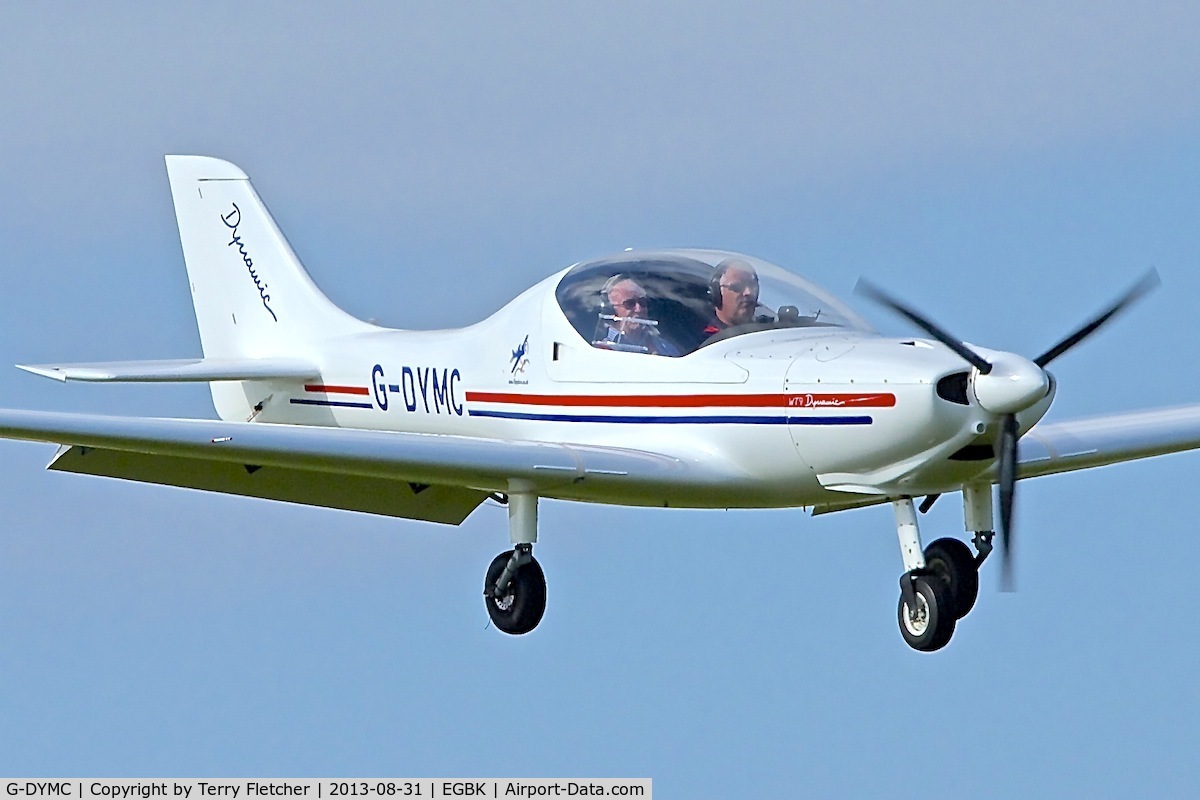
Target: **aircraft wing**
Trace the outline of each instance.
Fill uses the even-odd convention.
[[[716,485],[730,477],[716,468],[652,452],[596,446],[511,441],[471,437],[212,420],[136,418],[0,409],[0,437],[65,444],[49,467],[55,470],[106,476],[409,518],[458,524],[492,492],[508,492],[510,478],[528,481],[543,496],[557,496],[556,488],[575,495],[581,483],[598,488],[674,482],[686,477],[691,484],[708,480]]]
[[[1101,466],[1200,448],[1200,404],[1181,407],[1115,414],[1057,422],[1037,424],[1020,439],[1018,478],[1023,479]],[[817,515],[887,503],[889,498],[880,496],[847,496],[845,500],[815,506],[812,514]],[[997,480],[994,466],[980,477]]]
[[[1126,413],[1035,425],[1020,441],[1019,478],[1026,478],[1088,468],[1200,448],[1200,404],[1181,407]]]

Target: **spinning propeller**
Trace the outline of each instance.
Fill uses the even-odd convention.
[[[1019,426],[1016,414],[1043,399],[1050,390],[1050,378],[1044,367],[1088,337],[1115,316],[1158,285],[1160,281],[1156,270],[1152,268],[1123,295],[1103,312],[1032,360],[1008,353],[997,353],[989,360],[912,308],[900,302],[865,280],[859,280],[856,290],[896,312],[948,347],[976,369],[972,382],[976,399],[982,408],[1000,417],[1000,426],[995,447],[998,467],[1000,522],[999,528],[1002,556],[1001,586],[1004,591],[1011,591],[1013,587],[1011,556],[1014,535],[1013,520],[1014,498],[1018,459]]]

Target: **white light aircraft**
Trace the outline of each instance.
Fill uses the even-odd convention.
[[[350,317],[321,295],[239,167],[211,157],[167,156],[166,163],[204,357],[181,360],[23,366],[24,370],[63,381],[208,382],[219,420],[129,418],[0,409],[0,436],[61,444],[50,469],[457,525],[488,497],[507,505],[511,548],[494,558],[484,577],[484,603],[496,627],[509,634],[529,633],[541,620],[547,599],[544,575],[533,555],[540,497],[620,505],[692,508],[811,508],[814,515],[890,502],[903,561],[897,620],[905,642],[920,651],[943,648],[977,598],[980,567],[998,536],[1007,567],[1016,480],[1200,447],[1200,405],[1049,424],[1039,422],[1053,401],[1056,383],[1045,367],[1150,288],[1157,276],[1149,275],[1096,318],[1035,359],[965,344],[873,286],[863,290],[920,327],[929,338],[883,338],[842,301],[794,274],[751,257],[706,250],[632,251],[570,267],[528,289],[488,319],[459,331],[390,330]],[[961,493],[969,545],[957,537],[922,545],[914,497],[925,507],[947,493]]]

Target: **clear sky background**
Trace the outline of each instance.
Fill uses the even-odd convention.
[[[1157,265],[1164,287],[1111,327],[1053,365],[1061,387],[1049,420],[1199,401],[1200,13],[1192,3],[864,4],[528,3],[208,4],[192,13],[131,5],[3,4],[0,21],[0,364],[198,356],[200,352],[162,158],[167,152],[222,156],[246,169],[320,287],[352,314],[407,328],[463,325],[495,311],[527,285],[573,262],[632,247],[699,246],[745,251],[798,271],[845,297],[861,275],[908,299],[967,341],[1036,355]],[[802,511],[688,512],[543,503],[538,556],[548,575],[550,605],[540,628],[519,639],[486,628],[481,576],[508,539],[503,509],[483,506],[458,529],[43,472],[52,446],[0,442],[0,774],[74,776],[652,776],[658,797],[880,796],[906,790],[934,797],[1194,797],[1200,786],[1200,664],[1195,597],[1200,549],[1194,510],[1200,453],[1029,481],[1019,492],[1019,593],[1000,595],[989,563],[978,604],[944,652],[918,655],[903,645],[894,619],[901,560],[888,507],[812,519]],[[9,369],[0,373],[0,406],[144,415],[213,416],[203,386],[64,386]],[[944,498],[923,521],[925,537],[962,534],[958,497]],[[912,328],[856,300],[881,331],[908,335]]]

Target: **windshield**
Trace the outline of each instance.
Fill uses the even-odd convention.
[[[627,252],[605,259],[579,264],[566,273],[556,289],[556,299],[575,330],[594,347],[672,357],[688,353],[713,342],[748,333],[783,328],[846,328],[871,331],[869,325],[839,300],[813,284],[768,262],[742,255],[716,251],[681,250],[654,252]]]

